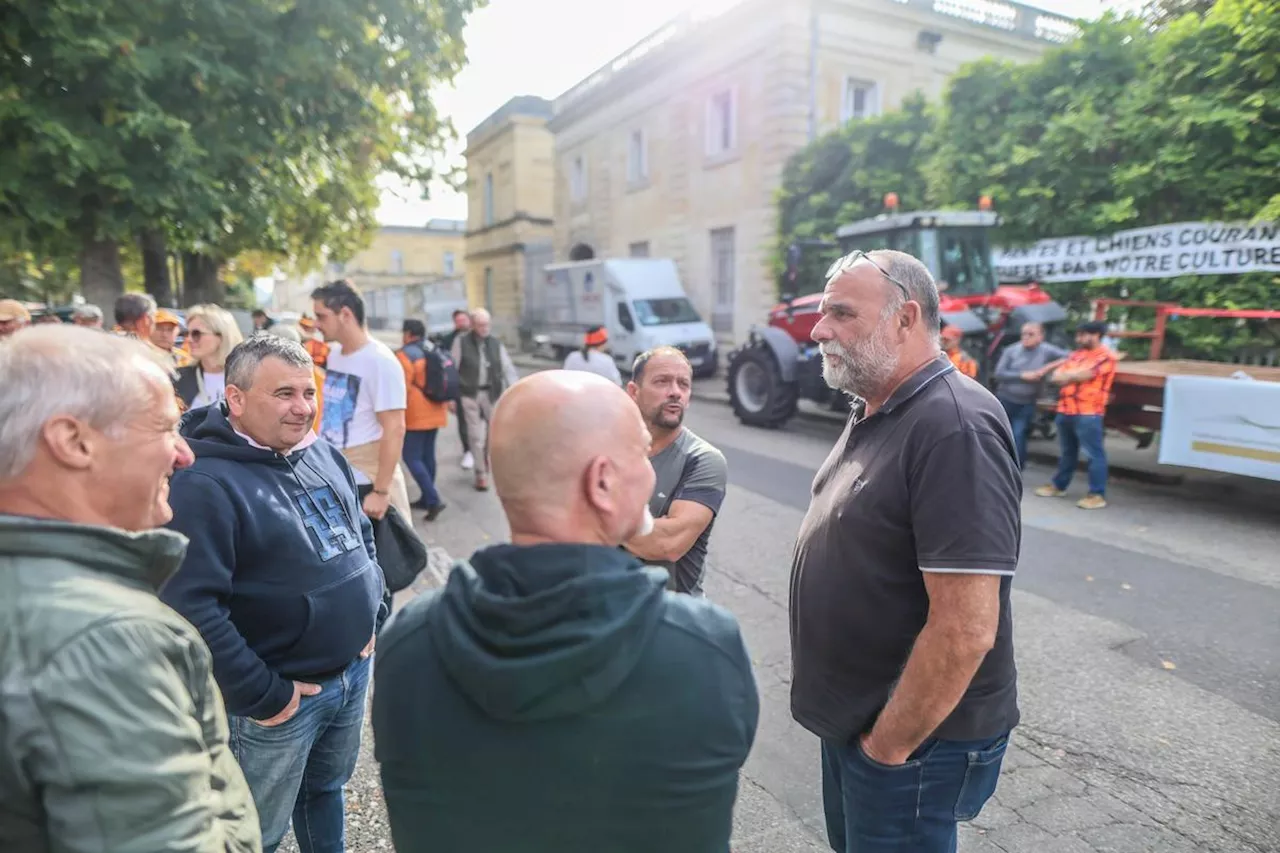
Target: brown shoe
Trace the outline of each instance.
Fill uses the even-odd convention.
[[[489,488],[488,479],[486,475],[476,475],[474,487],[478,491],[487,491]]]
[[[1077,502],[1077,506],[1082,509],[1093,510],[1104,508],[1108,505],[1103,495],[1094,493],[1088,495]]]
[[[1042,497],[1060,497],[1066,494],[1065,491],[1060,490],[1051,484],[1046,484],[1035,489],[1035,495]]]

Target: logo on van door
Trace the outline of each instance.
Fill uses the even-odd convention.
[[[584,293],[591,293],[592,291],[594,282],[593,277],[593,273],[589,272],[585,274],[583,282],[583,289]]]

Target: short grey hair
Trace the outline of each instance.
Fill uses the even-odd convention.
[[[73,309],[72,316],[78,319],[103,320],[104,316],[103,312],[98,306],[91,304],[83,304],[77,306]]]
[[[156,312],[157,304],[154,298],[148,294],[142,293],[127,293],[118,297],[114,305],[114,317],[117,325],[133,324],[143,317]]]
[[[299,343],[269,332],[258,332],[233,348],[225,363],[225,383],[247,391],[252,386],[257,370],[266,358],[276,358],[292,366],[303,368],[315,368],[309,353]]]
[[[155,385],[167,385],[168,378],[143,344],[136,340],[70,324],[39,325],[19,331],[0,345],[0,470],[0,483],[20,476],[34,459],[44,425],[57,416],[70,416],[106,434],[116,434],[131,420],[154,406]]]
[[[301,344],[302,340],[301,334],[298,329],[294,326],[279,323],[275,323],[270,328],[266,330],[269,334],[273,334],[279,337]]]
[[[892,293],[885,310],[888,315],[894,313],[904,305],[908,297],[920,305],[925,330],[936,336],[940,329],[939,291],[933,277],[926,266],[918,259],[906,253],[893,250],[875,250],[867,254],[868,258],[881,267],[890,277],[903,285],[907,293],[907,297],[891,282],[886,282]]]

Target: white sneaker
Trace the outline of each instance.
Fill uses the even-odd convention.
[[[474,469],[475,463],[473,454],[470,452],[466,452],[461,460],[461,467],[465,470],[470,470]]]

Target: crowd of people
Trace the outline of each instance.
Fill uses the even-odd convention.
[[[263,313],[247,338],[220,307],[193,306],[183,319],[132,293],[114,305],[115,334],[103,333],[101,311],[79,311],[72,325],[34,325],[0,300],[0,741],[0,850],[276,851],[291,827],[304,853],[345,850],[344,788],[356,766],[368,697],[394,845],[403,851],[727,853],[740,773],[754,743],[761,710],[751,659],[735,617],[703,592],[709,543],[727,492],[725,455],[686,426],[693,372],[683,352],[665,346],[638,356],[624,385],[598,328],[563,367],[521,378],[484,309],[455,313],[453,333],[433,342],[420,321],[407,320],[396,351],[368,335],[362,295],[344,280],[314,291],[312,319],[284,328]],[[975,818],[994,791],[1018,710],[1009,592],[1019,557],[1025,391],[1010,383],[999,400],[958,368],[940,331],[937,285],[920,261],[897,251],[848,255],[829,272],[815,331],[828,385],[863,400],[816,477],[791,564],[791,714],[819,739],[827,838],[837,853],[954,852],[958,822]],[[495,490],[512,536],[455,563],[443,588],[416,595],[394,614],[377,531],[395,519],[434,521],[446,507],[436,482],[436,438],[453,414],[477,491]],[[1043,347],[1032,326],[997,369],[1031,386],[1050,374],[1063,386],[1059,423],[1091,454],[1096,385],[1108,367],[1092,327],[1080,328],[1081,349],[1069,356]],[[1041,494],[1065,492],[1070,473],[1061,471]]]

